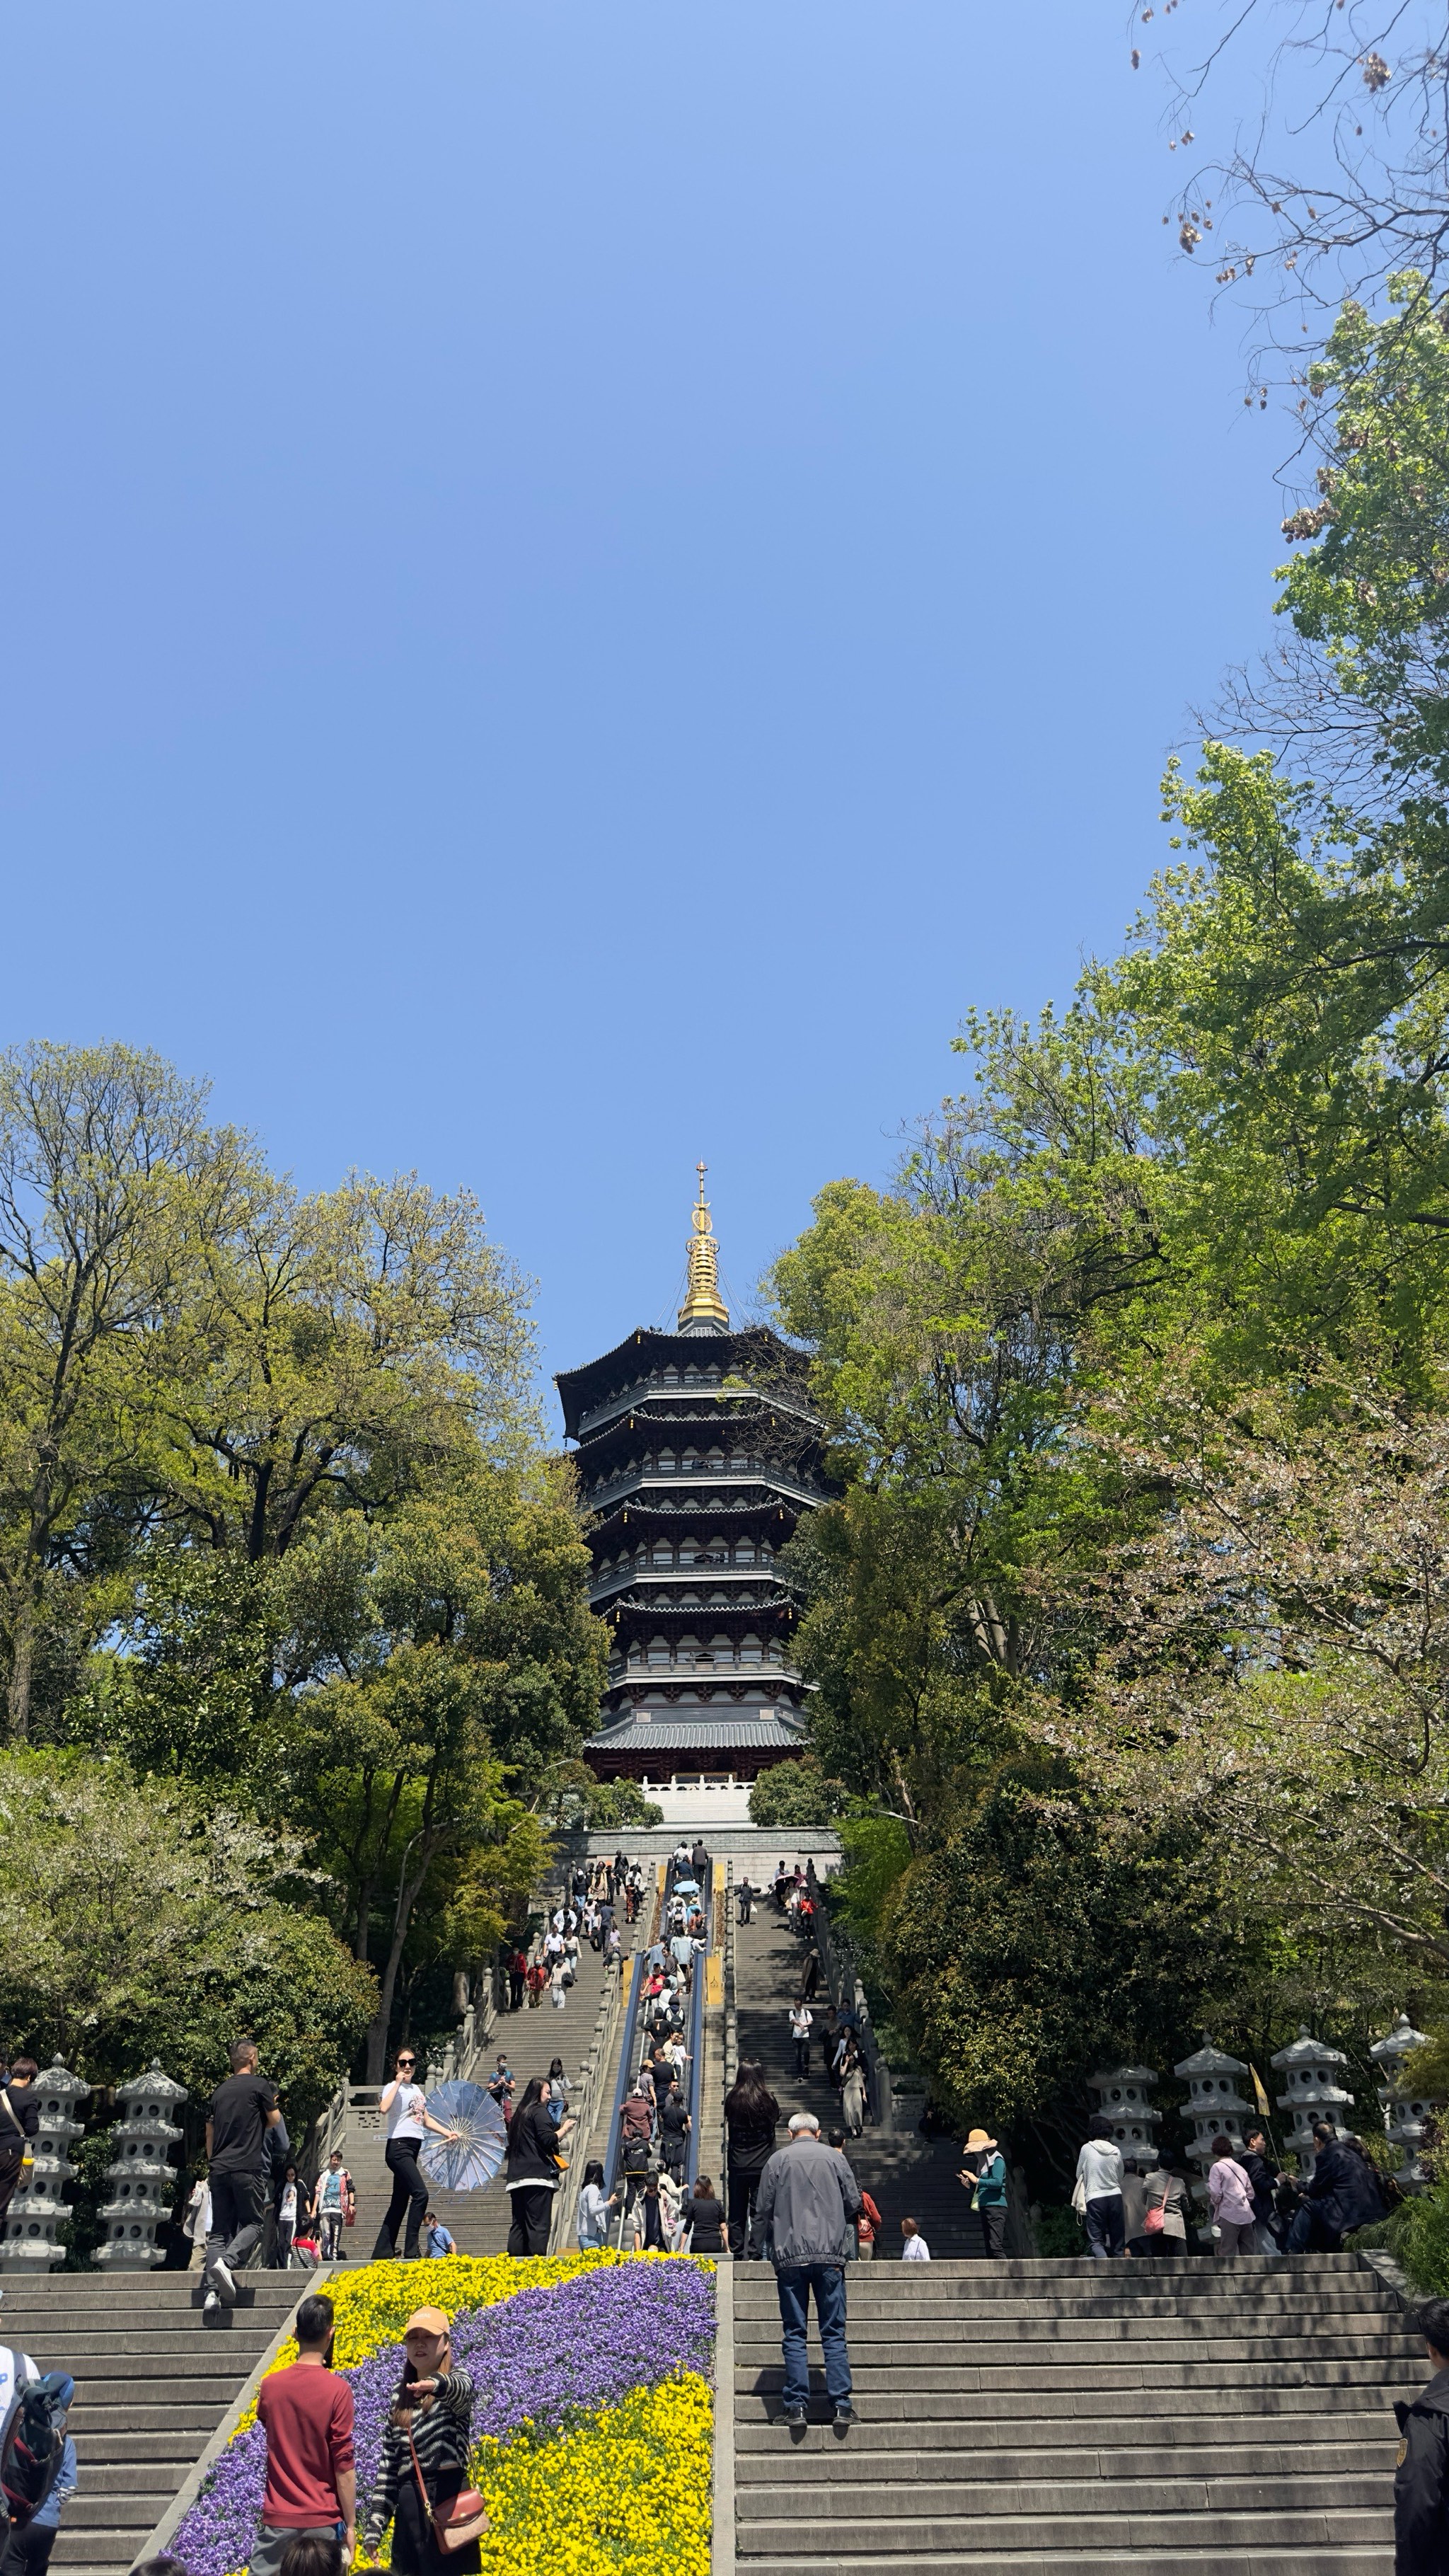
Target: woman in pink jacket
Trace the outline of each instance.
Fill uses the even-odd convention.
[[[1216,2230],[1215,2253],[1218,2260],[1235,2260],[1239,2252],[1253,2250],[1255,2220],[1250,2179],[1242,2166],[1235,2160],[1230,2139],[1221,2135],[1212,2142],[1213,2161],[1208,2176],[1208,2197]]]

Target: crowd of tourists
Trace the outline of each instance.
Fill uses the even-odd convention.
[[[1338,2251],[1351,2230],[1380,2221],[1388,2212],[1383,2186],[1360,2138],[1315,2122],[1311,2172],[1295,2172],[1275,2157],[1263,2127],[1249,2126],[1240,2149],[1225,2133],[1212,2140],[1206,2182],[1206,2210],[1199,2210],[1185,2162],[1171,2155],[1124,2152],[1105,2116],[1093,2121],[1078,2158],[1073,2197],[1093,2257],[1175,2258],[1210,2248],[1218,2261],[1233,2261],[1241,2254],[1276,2256]]]

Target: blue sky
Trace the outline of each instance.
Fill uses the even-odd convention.
[[[959,1080],[948,1042],[967,1005],[1062,998],[1085,952],[1112,944],[1163,852],[1155,782],[1188,707],[1264,637],[1282,503],[1271,479],[1284,424],[1241,408],[1242,351],[1168,247],[1166,142],[1111,7],[1055,0],[1018,14],[970,0],[300,0],[200,8],[191,0],[33,0],[8,12],[0,103],[0,270],[8,366],[0,439],[8,527],[0,599],[0,837],[10,929],[4,1037],[126,1038],[214,1076],[216,1102],[310,1186],[360,1164],[476,1189],[496,1234],[535,1276],[547,1367],[573,1365],[661,1310],[681,1269],[694,1162],[704,1155],[729,1281],[745,1292],[832,1175],[884,1173],[899,1124]]]

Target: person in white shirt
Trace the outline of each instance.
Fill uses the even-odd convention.
[[[791,2032],[795,2045],[797,2078],[807,2078],[810,2070],[810,2050],[813,2016],[808,2006],[803,2003],[790,2008],[789,2018]]]
[[[396,2257],[398,2231],[406,2210],[405,2260],[418,2260],[419,2237],[428,2202],[428,2187],[418,2168],[417,2153],[426,2129],[451,2141],[458,2135],[429,2114],[424,2093],[415,2080],[416,2052],[407,2047],[397,2054],[395,2076],[380,2094],[379,2106],[387,2121],[385,2161],[393,2177],[392,2196],[373,2250],[373,2261]]]
[[[1072,2203],[1084,2220],[1091,2255],[1100,2261],[1124,2254],[1123,2162],[1121,2152],[1112,2135],[1111,2124],[1104,2116],[1092,2119],[1087,2139],[1079,2153]]]
[[[902,2261],[927,2262],[931,2260],[929,2248],[924,2238],[920,2233],[917,2220],[908,2216],[901,2221],[901,2231],[903,2239]]]

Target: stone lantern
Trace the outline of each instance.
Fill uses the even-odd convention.
[[[1445,2108],[1442,2102],[1408,2091],[1404,2063],[1415,2050],[1426,2044],[1426,2035],[1414,2029],[1402,2013],[1390,2033],[1371,2046],[1369,2053],[1382,2069],[1384,2080],[1377,2093],[1386,2115],[1385,2135],[1390,2144],[1404,2148],[1404,2161],[1396,2177],[1404,2190],[1422,2189],[1426,2178],[1418,2153],[1427,2121]]]
[[[146,2074],[116,2089],[124,2113],[111,2132],[116,2155],[105,2175],[111,2192],[99,2213],[107,2232],[91,2258],[97,2265],[120,2269],[152,2268],[164,2262],[164,2249],[154,2241],[158,2222],[169,2217],[176,2176],[168,2152],[183,2133],[167,2119],[168,2110],[187,2099],[186,2089],[167,2077],[155,2060]]]
[[[70,2114],[92,2088],[57,2061],[35,2078],[30,2092],[38,2113],[38,2133],[31,2145],[33,2163],[16,2185],[0,2243],[0,2266],[34,2271],[63,2263],[65,2248],[56,2233],[72,2214],[64,2196],[64,2185],[76,2177],[68,2153],[71,2142],[82,2134],[84,2123]]]
[[[1149,2104],[1147,2097],[1158,2081],[1155,2071],[1141,2065],[1127,2065],[1087,2078],[1090,2089],[1097,2095],[1100,2115],[1111,2123],[1113,2136],[1124,2154],[1133,2156],[1143,2163],[1157,2160],[1157,2132],[1163,2115]]]
[[[1190,2099],[1182,2108],[1182,2116],[1192,2124],[1194,2135],[1188,2154],[1206,2172],[1212,2161],[1212,2140],[1218,2135],[1228,2135],[1236,2153],[1242,2146],[1241,2118],[1254,2115],[1254,2107],[1237,2088],[1236,2078],[1251,2073],[1250,2067],[1217,2048],[1205,2031],[1202,2048],[1173,2068],[1176,2076],[1189,2082]]]
[[[1336,2136],[1345,2134],[1340,2109],[1352,2106],[1354,2097],[1337,2082],[1335,2071],[1348,2065],[1344,2054],[1314,2039],[1305,2025],[1300,2025],[1298,2037],[1291,2045],[1273,2054],[1269,2063],[1285,2075],[1286,2091],[1276,2098],[1279,2109],[1293,2112],[1293,2125],[1284,2142],[1296,2151],[1305,2171],[1317,2154],[1312,2133],[1315,2120],[1328,2123]]]

